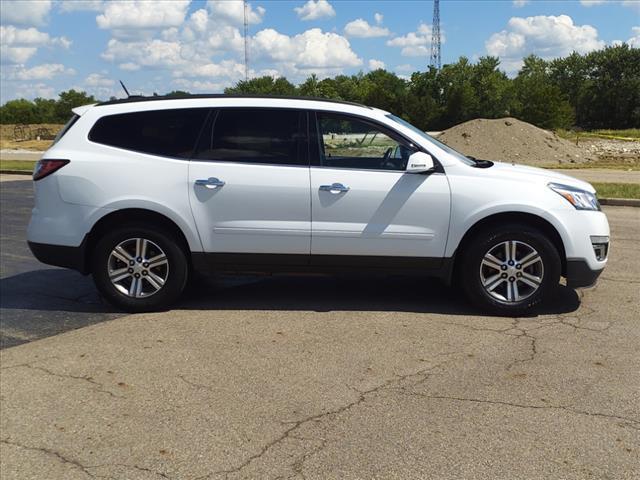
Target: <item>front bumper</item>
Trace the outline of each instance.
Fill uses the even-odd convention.
[[[604,269],[593,270],[585,260],[573,259],[567,260],[566,274],[567,286],[571,288],[585,288],[593,286]]]

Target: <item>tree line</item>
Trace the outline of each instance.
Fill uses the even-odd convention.
[[[298,86],[285,79],[266,76],[238,82],[235,86],[225,89],[226,94],[242,94],[308,96],[350,101],[384,109],[401,116],[423,130],[441,130],[470,119],[512,116],[544,128],[552,129],[577,127],[584,129],[606,128],[617,129],[640,127],[640,49],[623,44],[584,54],[573,53],[566,57],[547,61],[533,55],[524,58],[522,67],[513,79],[500,70],[499,58],[487,56],[473,62],[465,57],[438,70],[431,68],[423,72],[415,72],[407,80],[383,69],[352,75],[340,75],[320,80],[314,73]],[[22,99],[9,101],[0,108],[0,123],[62,123],[69,118],[72,107],[97,101],[90,95],[72,90],[61,93],[58,100],[37,99],[30,101]],[[180,96],[188,92],[173,91],[169,95]]]

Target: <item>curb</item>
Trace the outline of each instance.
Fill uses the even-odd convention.
[[[4,169],[0,169],[0,174],[9,174],[22,175],[26,175],[30,176],[32,175],[32,171],[18,170]]]
[[[599,198],[598,200],[601,205],[614,206],[640,207],[640,199],[630,199],[608,198]]]

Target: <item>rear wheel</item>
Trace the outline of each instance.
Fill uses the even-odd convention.
[[[511,224],[482,231],[466,245],[458,273],[460,282],[468,298],[479,307],[500,314],[512,316],[522,314],[534,306],[552,297],[557,289],[561,271],[561,260],[558,251],[549,239],[541,232],[529,226],[517,224]]]
[[[135,312],[151,311],[165,309],[178,299],[185,287],[189,273],[187,257],[177,240],[166,232],[151,226],[124,226],[108,233],[99,240],[93,253],[92,262],[92,269],[94,280],[98,289],[109,302],[126,311]]]

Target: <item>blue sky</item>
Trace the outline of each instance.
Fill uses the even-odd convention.
[[[116,80],[122,79],[132,93],[163,93],[176,89],[198,92],[219,92],[244,77],[243,5],[238,0],[0,0],[0,66],[0,101],[21,97],[56,97],[58,92],[72,88],[85,90],[102,99],[123,94]],[[424,70],[429,62],[433,5],[432,0],[358,1],[336,0],[264,1],[254,0],[249,3],[249,75],[283,75],[297,84],[313,72],[320,77],[383,68],[407,76],[413,71]],[[517,71],[523,56],[534,53],[546,58],[564,56],[574,50],[583,53],[619,42],[626,42],[640,49],[640,0],[603,1],[599,0],[551,1],[529,0],[441,0],[442,62],[451,62],[463,55],[473,59],[489,54],[501,57],[501,67],[511,75]]]

